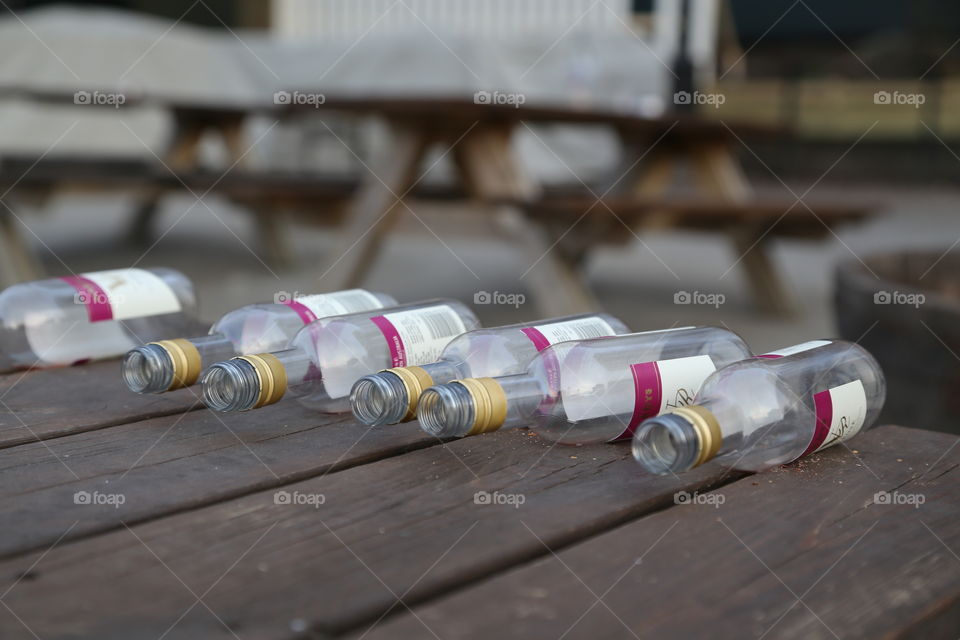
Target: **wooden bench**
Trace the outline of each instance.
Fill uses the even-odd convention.
[[[711,638],[954,637],[960,621],[960,508],[955,495],[960,456],[955,436],[886,425],[792,465],[754,476],[726,472],[714,463],[677,478],[644,476],[624,445],[555,448],[523,428],[443,443],[410,424],[368,430],[347,417],[323,416],[286,401],[254,412],[221,416],[201,409],[191,388],[160,396],[139,396],[124,390],[114,362],[0,377],[0,638],[228,639],[351,638],[567,638],[628,637]],[[883,492],[923,498],[923,504],[883,503]],[[483,504],[485,493],[511,498],[513,504]]]

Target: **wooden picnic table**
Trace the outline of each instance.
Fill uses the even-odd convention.
[[[960,455],[956,436],[892,426],[879,427],[798,463],[757,475],[724,472],[715,462],[677,478],[644,475],[624,445],[553,446],[521,428],[443,443],[410,424],[367,430],[348,417],[320,415],[289,401],[244,414],[218,415],[200,408],[192,388],[160,396],[138,396],[123,389],[116,360],[77,367],[0,375],[0,638],[122,639],[467,638],[955,638],[960,627],[960,516],[956,490]],[[878,491],[900,496],[885,505]]]
[[[718,230],[727,235],[759,306],[783,314],[794,306],[769,251],[783,221],[801,223],[807,235],[826,236],[835,224],[863,218],[871,208],[796,201],[759,202],[737,158],[745,136],[775,136],[783,132],[749,123],[728,124],[696,116],[670,113],[655,118],[599,106],[475,104],[469,97],[358,97],[326,95],[322,103],[277,105],[267,101],[197,101],[180,96],[132,95],[123,108],[146,104],[158,104],[168,109],[174,122],[167,150],[160,154],[166,172],[171,172],[190,190],[189,174],[197,171],[201,138],[211,132],[221,137],[228,152],[229,170],[242,172],[247,193],[237,193],[236,181],[215,179],[210,186],[240,200],[254,212],[260,240],[276,263],[290,262],[281,226],[275,213],[276,207],[297,199],[318,214],[317,190],[301,184],[278,184],[276,177],[252,175],[244,170],[247,147],[243,135],[245,119],[256,114],[282,119],[298,113],[328,110],[382,119],[391,134],[387,149],[377,157],[365,163],[359,184],[344,207],[320,207],[319,215],[340,222],[333,253],[320,265],[321,283],[330,290],[361,286],[399,217],[412,210],[406,202],[422,178],[427,153],[438,147],[453,160],[458,181],[469,198],[491,210],[494,229],[528,259],[529,267],[520,280],[531,289],[542,315],[553,316],[592,311],[600,308],[579,272],[590,251],[603,243],[622,243],[638,237],[637,231],[678,227]],[[623,149],[622,160],[603,185],[591,185],[571,177],[588,197],[565,201],[544,199],[545,190],[519,162],[510,141],[521,127],[539,124],[606,127],[616,133]],[[130,235],[146,242],[160,196],[169,186],[159,181],[143,195]],[[54,103],[72,102],[74,94],[9,88],[0,93]],[[670,202],[667,194],[680,166],[689,166],[693,180],[684,189],[685,202]],[[18,251],[17,226],[8,220],[0,235],[12,252]],[[685,213],[691,205],[703,214],[693,222]],[[249,194],[262,187],[263,197]]]

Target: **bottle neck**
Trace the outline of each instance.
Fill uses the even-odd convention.
[[[311,380],[320,380],[319,372],[306,353],[299,349],[289,349],[272,353],[258,354],[235,357],[212,365],[203,376],[203,400],[209,408],[222,412],[244,411],[259,408],[279,401],[290,388]]]
[[[399,367],[364,376],[355,383],[351,390],[351,408],[355,417],[361,422],[369,426],[379,426],[409,421],[415,418],[418,404],[424,391],[433,386],[445,384],[465,376],[465,363],[442,360],[420,366]]]
[[[674,409],[642,422],[633,440],[632,451],[635,458],[648,472],[659,474],[674,474],[686,471],[704,463],[723,453],[724,437],[716,417],[705,405],[689,405]]]
[[[496,378],[468,378],[428,389],[421,398],[418,413],[423,430],[439,437],[458,437],[528,425],[534,413],[544,400],[542,392],[536,379],[526,373]]]

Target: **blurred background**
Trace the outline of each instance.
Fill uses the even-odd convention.
[[[891,387],[885,421],[945,431],[960,405],[960,281],[956,246],[960,241],[960,5],[924,0],[825,1],[749,0],[166,0],[58,3],[7,0],[0,12],[0,275],[4,283],[126,266],[170,266],[195,279],[205,319],[283,293],[309,293],[355,286],[392,293],[402,301],[449,295],[467,301],[489,326],[602,307],[638,330],[707,323],[735,329],[757,352],[837,334],[862,343],[881,359]]]

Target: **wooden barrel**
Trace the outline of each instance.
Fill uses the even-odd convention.
[[[960,434],[960,247],[955,252],[939,251],[893,253],[868,257],[862,263],[854,259],[842,263],[837,267],[834,296],[836,320],[840,337],[858,342],[872,353],[882,366],[887,382],[887,398],[881,422]]]

